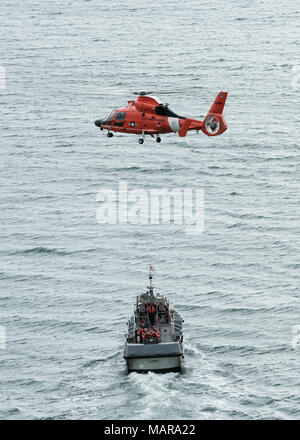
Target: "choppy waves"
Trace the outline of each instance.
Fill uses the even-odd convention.
[[[113,2],[100,8],[96,0],[76,4],[71,8],[56,0],[37,9],[34,1],[7,3],[0,6],[1,23],[0,34],[5,50],[1,59],[7,73],[7,89],[1,89],[1,219],[0,234],[1,324],[6,330],[6,349],[0,349],[0,418],[23,419],[115,419],[241,419],[300,418],[299,385],[299,247],[298,232],[299,204],[298,149],[296,108],[299,90],[292,87],[292,68],[296,61],[298,16],[291,2],[271,13],[273,2],[251,2],[242,6],[220,2],[218,18],[219,30],[215,33],[215,6],[190,0],[175,9],[172,0],[161,6],[128,2],[126,9]],[[149,260],[156,266],[155,284],[170,297],[184,318],[185,358],[182,374],[153,375],[127,375],[122,355],[126,322],[132,312],[135,297],[146,285]],[[95,128],[94,121],[131,98],[127,90],[170,90],[170,96],[161,96],[174,110],[197,118],[206,113],[219,90],[230,91],[224,114],[228,124],[227,132],[214,140],[195,133],[184,138],[164,135],[160,144],[149,138],[140,146],[136,136],[117,135],[110,140]],[[96,221],[97,192],[102,189],[118,190],[119,180],[127,180],[129,190],[203,188],[205,195],[205,228],[202,234],[188,237],[180,225],[101,225]]]

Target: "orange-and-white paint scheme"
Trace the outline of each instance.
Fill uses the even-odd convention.
[[[94,122],[101,130],[105,129],[108,130],[107,136],[112,138],[114,132],[131,133],[143,136],[138,141],[143,144],[145,135],[149,135],[156,138],[157,142],[161,141],[160,135],[168,133],[177,132],[180,137],[185,137],[188,131],[195,130],[202,130],[207,136],[216,136],[221,134],[227,129],[227,125],[222,113],[224,108],[228,92],[218,92],[218,94],[213,104],[203,121],[177,115],[169,108],[167,104],[163,104],[157,97],[144,94],[142,91],[135,101],[128,101],[128,106],[119,108],[113,111],[104,119],[99,119]]]

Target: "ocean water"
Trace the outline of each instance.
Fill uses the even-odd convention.
[[[0,93],[1,166],[0,283],[0,322],[3,342],[0,351],[0,418],[5,419],[291,419],[300,419],[299,216],[299,37],[299,4],[295,1],[221,1],[217,3],[189,0],[184,2],[104,1],[40,2],[36,0],[1,1],[0,56],[2,79]],[[127,320],[132,312],[136,295],[146,287],[149,260],[156,267],[154,284],[167,294],[184,318],[185,366],[182,374],[126,374],[122,353]],[[173,110],[195,117],[205,115],[219,90],[230,92],[224,112],[229,128],[223,135],[210,140],[204,134],[189,133],[186,138],[164,135],[160,145],[149,138],[140,146],[135,135],[117,135],[109,140],[93,123],[133,97],[132,92],[145,89],[169,92],[161,97]],[[182,225],[101,225],[96,220],[97,194],[102,188],[116,190],[121,179],[132,189],[166,188],[170,189],[203,188],[205,195],[205,226],[202,234],[187,236]]]

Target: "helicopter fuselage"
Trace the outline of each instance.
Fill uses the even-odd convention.
[[[145,135],[156,136],[156,140],[160,142],[160,134],[172,133],[178,133],[182,137],[186,136],[187,131],[194,130],[201,130],[209,136],[215,136],[224,132],[227,128],[226,122],[221,114],[226,100],[227,92],[220,92],[209,112],[204,121],[188,118],[176,114],[169,108],[167,104],[162,104],[158,98],[151,96],[140,96],[134,101],[128,101],[128,106],[119,108],[111,112],[106,118],[96,120],[94,124],[102,130],[108,130],[108,137],[112,137],[112,132],[131,133],[143,136],[138,142],[143,143]],[[221,109],[216,108],[216,104],[221,104]],[[205,121],[210,117],[209,124]],[[219,110],[218,112],[211,110]]]

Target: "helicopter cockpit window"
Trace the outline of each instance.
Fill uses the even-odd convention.
[[[122,120],[122,122],[125,118],[125,112],[117,112],[115,120],[116,119],[118,121]]]
[[[113,111],[106,117],[105,122],[108,126],[109,125],[111,124],[114,118],[114,116],[116,112],[114,111]]]
[[[122,126],[124,125],[125,113],[126,112],[117,112],[114,118],[114,125],[117,126]]]

